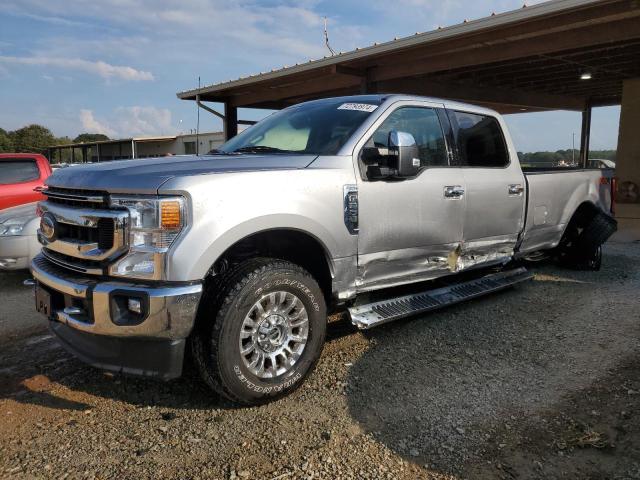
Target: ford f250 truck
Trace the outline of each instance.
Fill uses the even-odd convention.
[[[347,309],[354,324],[363,329],[498,290],[532,277],[513,261],[551,256],[581,268],[600,268],[600,247],[617,227],[611,216],[611,181],[602,170],[535,171],[524,175],[502,117],[492,110],[448,101],[401,95],[370,95],[317,100],[286,108],[257,123],[207,155],[109,162],[59,170],[48,179],[38,238],[44,247],[31,266],[36,283],[36,308],[48,318],[51,329],[66,348],[91,365],[114,371],[170,379],[181,375],[185,354],[190,352],[205,382],[216,392],[238,403],[254,404],[271,400],[298,387],[319,359],[325,337],[328,312]],[[448,278],[433,288],[371,303],[368,292],[443,278]]]

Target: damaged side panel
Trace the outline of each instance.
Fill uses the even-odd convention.
[[[513,257],[513,246],[515,239],[507,238],[500,238],[473,242],[469,244],[458,243],[443,245],[437,248],[432,247],[415,248],[374,253],[359,256],[356,283],[357,288],[360,292],[397,286],[409,283],[431,280],[472,268],[506,263]]]

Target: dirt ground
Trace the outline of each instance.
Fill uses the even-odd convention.
[[[0,451],[0,478],[74,478],[117,479],[170,478],[343,479],[380,478],[398,479],[519,478],[640,479],[640,243],[607,245],[602,272],[577,272],[550,265],[535,265],[536,280],[501,293],[424,316],[391,324],[365,333],[355,331],[343,317],[332,319],[328,341],[317,369],[298,392],[282,400],[259,408],[235,408],[210,394],[192,374],[169,384],[109,375],[80,363],[61,349],[31,308],[30,291],[20,285],[21,275],[0,276]]]

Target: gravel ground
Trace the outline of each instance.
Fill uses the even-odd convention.
[[[536,280],[520,287],[419,318],[394,323],[363,334],[354,330],[344,318],[333,318],[328,341],[317,370],[297,392],[282,400],[262,407],[237,409],[214,397],[192,376],[166,384],[109,375],[86,366],[66,354],[47,333],[32,328],[35,313],[22,313],[22,305],[32,305],[27,291],[13,292],[22,299],[0,304],[2,323],[19,315],[27,327],[20,337],[0,341],[0,478],[258,478],[262,479],[335,478],[443,479],[464,478],[640,478],[640,244],[608,245],[602,272],[575,272],[548,265],[535,265]],[[3,295],[10,281],[0,276]]]
[[[32,277],[27,271],[17,271],[13,272],[0,272],[0,343],[7,339],[34,333],[38,331],[42,331],[46,329],[41,317],[34,314],[34,303],[30,294],[31,289],[23,285],[23,281]]]

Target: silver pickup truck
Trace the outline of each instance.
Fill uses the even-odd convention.
[[[532,277],[517,261],[551,257],[577,268],[600,268],[600,247],[616,229],[611,214],[611,178],[600,170],[538,171],[524,174],[502,117],[489,109],[441,100],[401,95],[369,95],[318,100],[292,106],[269,116],[207,155],[111,162],[58,170],[48,179],[38,237],[44,248],[31,267],[36,283],[36,308],[50,319],[50,327],[66,348],[91,365],[114,371],[170,379],[181,375],[185,355],[190,352],[204,380],[214,391],[238,403],[253,404],[267,401],[296,389],[318,361],[324,342],[328,313],[347,309],[355,326],[365,328],[434,309],[513,285]],[[385,289],[416,283],[399,296]]]

